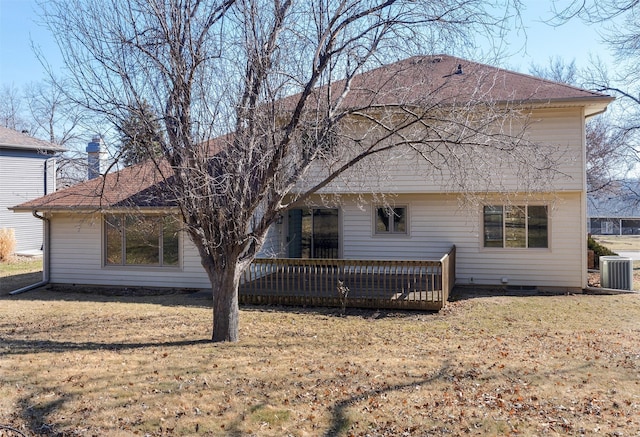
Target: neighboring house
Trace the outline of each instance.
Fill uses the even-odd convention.
[[[348,174],[322,190],[341,199],[332,209],[314,197],[309,207],[291,210],[273,227],[261,256],[363,260],[439,259],[455,245],[457,249],[456,283],[462,284],[552,287],[577,290],[587,286],[585,120],[605,110],[612,97],[448,56],[412,58],[365,73],[354,81],[354,99],[378,98],[357,93],[356,88],[380,80],[402,89],[402,95],[386,93],[378,105],[393,107],[395,98],[420,98],[436,91],[449,92],[455,101],[464,103],[465,92],[486,93],[496,104],[517,107],[528,114],[527,137],[551,152],[558,149],[562,157],[557,177],[545,192],[529,192],[521,187],[516,169],[505,169],[493,179],[467,182],[478,190],[474,202],[462,202],[465,194],[443,186],[448,174],[431,178],[423,163],[410,162],[402,155],[383,157],[385,176],[375,178],[373,167],[364,177]],[[157,194],[163,192],[160,173],[147,163],[126,169],[14,207],[15,212],[37,212],[47,217],[50,266],[49,278],[52,283],[165,287],[210,288],[209,281],[192,242],[170,217],[173,204]],[[394,210],[389,214],[375,193],[385,193]]]
[[[619,194],[594,195],[588,197],[589,202],[587,220],[588,218],[588,233],[595,235],[640,235],[640,198],[638,195],[640,188],[640,182],[636,181],[625,181],[620,184]]]
[[[14,214],[9,208],[33,198],[52,193],[56,190],[56,155],[64,151],[62,147],[34,138],[9,128],[0,127],[0,228],[7,228],[14,229],[16,240],[16,252],[39,250],[43,242],[42,221],[29,214]]]

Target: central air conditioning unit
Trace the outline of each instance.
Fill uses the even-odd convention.
[[[623,290],[633,290],[633,261],[630,257],[612,256],[600,256],[601,285],[603,288],[607,288]]]

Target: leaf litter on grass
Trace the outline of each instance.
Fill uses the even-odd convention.
[[[18,299],[5,298],[0,306],[0,374],[0,422],[34,433],[48,431],[52,435],[255,435],[260,436],[303,435],[495,435],[633,435],[640,427],[640,328],[640,301],[637,295],[587,296],[485,297],[452,302],[442,313],[350,311],[342,318],[339,310],[251,307],[241,309],[241,341],[236,344],[212,344],[207,341],[212,311],[207,300],[184,305],[186,296],[148,296],[143,299],[81,296],[63,293],[37,292]]]

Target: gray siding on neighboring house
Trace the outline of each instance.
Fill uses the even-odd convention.
[[[51,155],[32,150],[16,150],[0,148],[0,228],[9,228],[14,229],[17,244],[16,251],[18,252],[27,250],[40,249],[42,245],[43,230],[42,221],[27,213],[15,213],[7,208],[55,191],[55,160]]]

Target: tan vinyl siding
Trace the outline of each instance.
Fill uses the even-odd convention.
[[[348,171],[321,191],[327,193],[370,193],[374,192],[397,193],[428,193],[461,192],[460,184],[455,183],[456,177],[449,172],[449,164],[443,163],[444,157],[430,156],[436,164],[430,164],[411,151],[399,150],[371,157],[352,170]],[[539,149],[546,149],[545,154],[552,156],[557,166],[552,180],[543,188],[547,191],[570,191],[581,190],[584,180],[583,171],[584,167],[583,136],[584,125],[582,108],[540,109],[531,113],[526,130],[526,137],[535,143]],[[507,160],[505,155],[495,151],[488,153],[484,151],[474,156],[465,165],[464,191],[488,192],[525,191],[537,188],[526,184],[511,162]],[[316,165],[310,171],[302,186],[311,186],[324,172]],[[531,180],[541,183],[534,174]],[[520,127],[514,126],[512,131],[517,132]]]
[[[103,266],[102,220],[100,215],[83,215],[55,214],[51,221],[51,266],[50,279],[52,283],[99,285],[192,288],[210,288],[209,280],[200,263],[200,258],[193,244],[183,232],[181,240],[181,266],[177,268]]]
[[[508,285],[583,288],[586,275],[582,253],[584,247],[580,214],[581,193],[566,193],[528,198],[529,204],[544,204],[549,206],[549,249],[514,249],[484,248],[482,237],[482,204],[464,205],[456,195],[432,194],[399,195],[390,199],[394,204],[408,207],[408,235],[376,235],[373,231],[373,210],[378,204],[371,198],[345,197],[341,210],[341,245],[344,259],[438,259],[455,244],[457,248],[457,284],[501,285],[501,278],[507,278]],[[102,222],[99,215],[68,215],[56,214],[52,220],[51,283],[161,287],[210,288],[208,279],[200,263],[198,253],[189,240],[182,237],[181,268],[102,267]],[[274,256],[285,237],[281,233],[280,226],[276,224],[268,236],[261,256]],[[486,204],[499,203],[499,198],[488,198]]]
[[[582,108],[566,108],[564,109],[554,109],[540,110],[534,113],[531,118],[532,123],[527,128],[529,139],[535,142],[551,144],[562,148],[558,157],[560,161],[559,176],[554,185],[557,191],[569,191],[582,190],[585,177],[585,160],[586,156],[584,152],[584,132],[585,126]]]
[[[343,208],[343,235],[344,259],[439,259],[454,243],[457,248],[457,280],[459,284],[501,285],[501,279],[506,276],[509,285],[582,288],[586,279],[586,272],[582,265],[582,236],[580,222],[580,193],[567,193],[558,195],[528,199],[531,204],[545,204],[549,206],[549,249],[491,249],[482,247],[482,205],[465,206],[453,195],[402,195],[394,197],[395,204],[408,205],[410,217],[410,231],[408,236],[378,236],[373,234],[372,204],[358,206],[355,201],[347,201]]]
[[[265,243],[264,244],[257,256],[259,258],[274,258],[283,256],[282,251],[282,233],[284,230],[283,224],[273,224],[269,230],[265,239]]]

